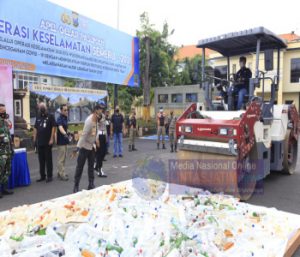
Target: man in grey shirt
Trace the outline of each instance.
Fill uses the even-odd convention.
[[[79,154],[77,159],[77,163],[75,175],[75,180],[73,192],[75,193],[79,191],[79,185],[86,159],[88,160],[88,179],[89,181],[88,190],[95,188],[94,183],[94,163],[95,157],[93,148],[96,141],[97,131],[97,121],[102,115],[102,106],[96,105],[93,110],[93,113],[89,116],[87,118],[85,122],[82,134],[78,142],[77,147],[79,150]]]

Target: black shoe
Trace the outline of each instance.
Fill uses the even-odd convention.
[[[171,149],[170,152],[173,153],[174,152],[173,147],[173,145],[171,145]]]
[[[104,173],[102,167],[100,171],[97,171],[98,178],[99,177],[106,177],[108,176]]]
[[[2,195],[11,195],[14,193],[11,191],[9,191],[5,189],[2,191]]]
[[[159,143],[157,143],[157,149],[159,149]]]
[[[77,185],[75,184],[73,188],[73,193],[77,193],[79,190],[79,185]]]
[[[52,177],[48,177],[46,180],[46,183],[52,182],[53,181]]]
[[[137,151],[138,149],[137,150],[133,144],[132,146],[132,151]]]
[[[2,197],[2,192],[0,190],[0,200]]]
[[[36,182],[40,182],[45,181],[45,178],[39,178],[41,179],[37,179]]]
[[[91,190],[95,188],[95,186],[93,182],[90,182],[88,186],[88,190]]]
[[[120,154],[119,157],[122,158],[124,156]]]
[[[175,144],[175,152],[177,152],[177,144]]]

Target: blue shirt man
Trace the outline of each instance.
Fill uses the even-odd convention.
[[[56,123],[57,125],[57,135],[58,155],[58,162],[57,166],[58,178],[64,181],[68,181],[68,176],[65,172],[65,164],[67,153],[67,145],[69,144],[68,131],[68,110],[67,105],[63,104],[65,105],[61,105],[60,110],[61,112],[58,118]]]

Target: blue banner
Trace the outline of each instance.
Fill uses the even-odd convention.
[[[88,80],[132,86],[139,86],[139,42],[137,38],[97,22],[72,11],[56,5],[47,1],[37,0],[28,0],[24,1],[14,0],[0,0],[0,64],[12,65],[15,70],[27,71],[42,74],[83,79]]]

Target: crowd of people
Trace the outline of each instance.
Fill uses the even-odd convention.
[[[123,158],[123,135],[129,135],[128,152],[137,151],[136,145],[137,125],[137,121],[135,109],[132,109],[131,114],[125,119],[118,106],[115,107],[114,113],[110,116],[110,111],[106,109],[106,105],[103,101],[94,106],[91,114],[86,118],[82,132],[77,144],[76,150],[71,155],[77,159],[77,163],[75,171],[73,193],[78,192],[82,174],[86,161],[88,166],[88,189],[94,189],[94,172],[100,177],[108,177],[103,169],[103,161],[105,161],[105,156],[109,153],[110,143],[113,138],[113,158]],[[42,102],[38,104],[38,115],[35,122],[33,132],[33,142],[36,147],[36,151],[38,156],[40,177],[36,181],[50,183],[53,179],[53,169],[52,148],[56,142],[58,155],[56,170],[58,179],[65,181],[69,181],[69,174],[67,174],[65,167],[69,145],[72,138],[71,137],[68,128],[68,107],[65,103],[60,106],[60,113],[56,121],[53,114],[48,112],[46,104]],[[11,170],[11,162],[13,155],[13,145],[10,133],[10,125],[4,104],[0,104],[0,189],[0,198],[4,195],[8,195],[14,193],[7,189],[8,180]],[[177,151],[175,128],[176,118],[171,110],[168,117],[161,108],[156,118],[157,124],[157,149],[160,149],[160,137],[162,141],[162,149],[166,149],[165,142],[165,135],[168,134],[170,143],[171,152]]]
[[[77,157],[77,162],[74,179],[74,185],[73,192],[79,191],[79,185],[86,160],[88,167],[88,189],[94,189],[94,170],[99,177],[108,177],[103,170],[103,162],[107,153],[109,153],[110,141],[113,137],[114,142],[113,153],[113,157],[123,157],[123,135],[129,131],[130,137],[130,143],[129,145],[130,151],[136,150],[135,146],[136,126],[137,125],[135,112],[133,109],[127,125],[117,105],[112,116],[107,109],[104,102],[98,104],[93,108],[92,112],[85,121],[82,133],[77,144],[77,148],[72,155]],[[69,176],[65,171],[65,164],[67,156],[67,147],[70,142],[70,134],[68,130],[68,106],[64,104],[60,106],[60,114],[56,121],[54,116],[47,111],[47,106],[43,103],[39,103],[39,114],[34,125],[33,140],[37,148],[38,157],[40,169],[40,177],[37,182],[45,181],[48,183],[53,180],[53,171],[52,148],[55,141],[58,147],[57,174],[58,178],[63,181],[69,180]]]

